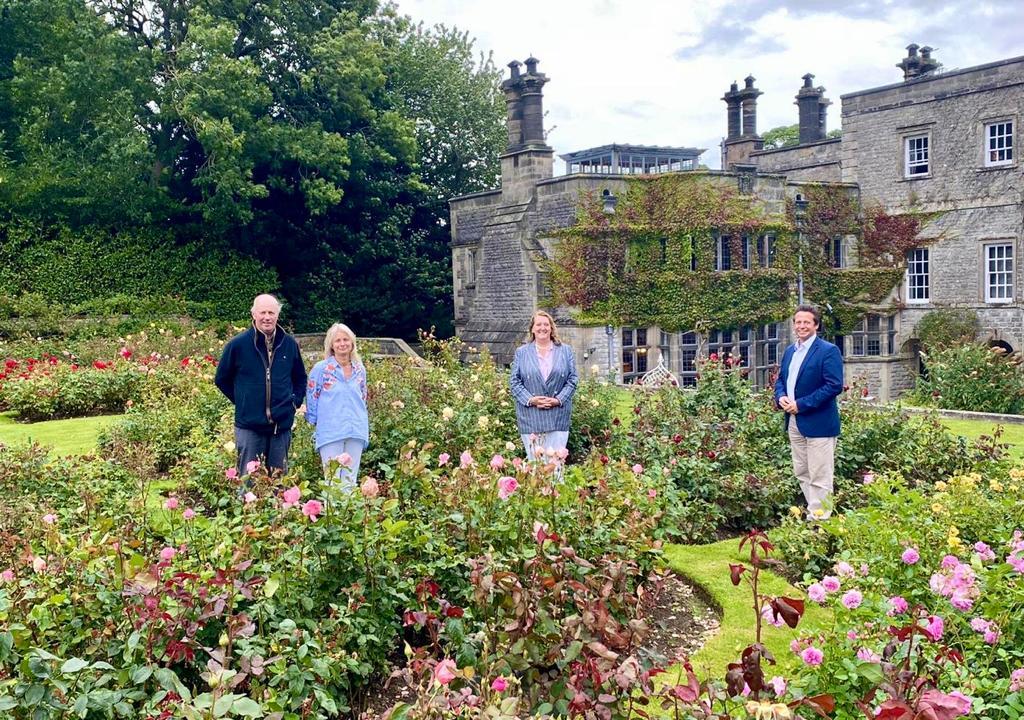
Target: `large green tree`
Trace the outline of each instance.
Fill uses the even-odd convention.
[[[451,323],[450,276],[447,242],[447,197],[492,186],[503,138],[498,72],[489,58],[476,56],[468,36],[444,27],[428,30],[369,0],[6,0],[0,33],[0,212],[9,217],[96,228],[172,228],[176,242],[195,241],[252,255],[278,271],[293,319],[313,330],[341,317],[366,334],[411,334],[418,325]]]

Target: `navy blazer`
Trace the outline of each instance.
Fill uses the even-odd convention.
[[[510,388],[515,400],[518,430],[521,435],[569,430],[573,398],[578,382],[578,376],[573,349],[564,343],[555,344],[552,349],[554,355],[551,371],[546,382],[542,376],[534,343],[528,343],[519,347],[515,353],[510,376]],[[562,405],[553,408],[543,409],[527,405],[530,399],[535,396],[556,397]]]
[[[842,356],[837,346],[824,340],[819,336],[814,341],[800,366],[795,386],[795,392],[798,411],[795,416],[799,432],[806,437],[834,437],[840,434],[840,419],[836,398],[843,392],[844,380]],[[775,385],[775,401],[786,395],[789,368],[796,346],[791,344],[783,355],[779,375]],[[784,427],[788,430],[790,414],[786,412]]]

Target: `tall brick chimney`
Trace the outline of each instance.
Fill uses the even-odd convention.
[[[911,80],[931,74],[942,65],[930,55],[935,50],[929,46],[921,47],[912,43],[905,48],[909,54],[896,65],[903,70],[905,82]],[[918,50],[922,51],[920,56]]]
[[[548,81],[546,75],[537,71],[538,60],[532,56],[525,61],[526,73],[519,71],[522,66],[517,60],[509,63],[510,77],[502,83],[502,89],[505,93],[507,106],[508,153],[531,147],[546,147],[544,136],[543,119],[543,87]]]
[[[522,147],[522,135],[521,76],[520,71],[521,63],[513,59],[508,65],[510,72],[510,79],[503,82],[501,87],[505,94],[507,107],[507,130],[508,136],[507,151]]]
[[[827,106],[832,103],[823,96],[825,88],[820,86],[814,87],[812,83],[815,75],[808,73],[803,76],[803,84],[796,97],[796,102],[799,112],[799,143],[801,144],[823,140],[826,136],[826,120]]]
[[[739,93],[741,101],[742,119],[742,135],[748,137],[757,137],[756,122],[756,99],[763,93],[754,87],[755,78],[752,76],[745,77],[745,86]]]
[[[741,134],[741,99],[737,83],[734,81],[731,85],[729,90],[721,99],[727,103],[727,139],[731,140],[739,138]]]
[[[543,87],[548,81],[547,76],[537,70],[538,60],[531,56],[525,62],[525,72],[521,71],[524,65],[514,60],[508,64],[510,77],[503,81],[501,87],[506,96],[508,144],[505,153],[501,156],[502,172],[502,199],[508,203],[523,203],[534,195],[537,182],[553,176],[553,149],[545,143],[543,100]]]
[[[729,90],[722,98],[727,104],[728,134],[721,145],[723,169],[729,170],[735,165],[746,165],[750,163],[751,153],[763,149],[763,141],[757,133],[756,122],[756,98],[763,93],[754,87],[754,77],[748,76],[742,89],[738,89],[736,81],[732,83]]]

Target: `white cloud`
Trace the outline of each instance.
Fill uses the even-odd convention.
[[[1024,53],[1024,44],[1013,29],[1024,25],[1024,4],[998,3],[868,0],[843,6],[811,0],[766,0],[695,2],[604,0],[521,0],[513,4],[459,0],[399,0],[398,10],[426,23],[454,25],[476,37],[478,50],[491,51],[498,66],[534,54],[551,80],[545,89],[546,128],[556,155],[612,142],[707,147],[702,160],[713,168],[719,165],[718,145],[725,131],[725,105],[720,99],[731,83],[753,74],[759,89],[758,130],[797,122],[794,97],[804,74],[810,71],[831,100],[828,129],[839,127],[840,94],[902,81],[897,64],[910,41],[939,48],[935,56],[948,67],[966,67]]]

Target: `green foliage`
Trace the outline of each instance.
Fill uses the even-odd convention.
[[[816,528],[793,520],[772,534],[793,570],[804,572],[807,583],[824,575],[837,575],[843,587],[823,601],[835,612],[836,626],[807,641],[824,651],[824,662],[818,667],[805,667],[800,684],[809,693],[825,690],[837,698],[837,718],[859,717],[855,703],[867,696],[895,664],[906,673],[918,669],[901,662],[908,638],[929,657],[941,658],[953,651],[964,658],[958,663],[936,663],[921,674],[931,679],[931,686],[947,691],[959,690],[987,709],[987,717],[1014,717],[1015,694],[1008,693],[1009,673],[1024,664],[1024,636],[1014,618],[1024,611],[1024,586],[1019,568],[1024,567],[1024,546],[1020,539],[1019,522],[1023,512],[1020,490],[1021,471],[959,475],[928,487],[911,487],[897,474],[878,475],[864,488],[865,506]],[[897,631],[902,628],[925,627],[936,615],[944,621],[939,637]],[[843,607],[838,597],[851,589],[863,594],[857,607]],[[906,610],[896,609],[890,598],[898,596],[907,602]],[[902,555],[911,548],[915,556]]]
[[[778,149],[793,146],[799,144],[799,124],[794,124],[786,126],[779,126],[768,130],[761,134],[764,142],[763,149]]]
[[[42,241],[30,273],[17,271],[18,284],[55,297],[61,289],[52,277],[68,277],[64,291],[82,299],[117,293],[174,293],[216,305],[221,316],[235,317],[243,297],[280,286],[302,329],[321,329],[342,315],[364,333],[410,335],[424,318],[450,324],[450,262],[446,245],[447,197],[491,186],[504,142],[499,73],[489,58],[477,57],[468,36],[444,27],[428,30],[371,1],[276,0],[244,6],[207,0],[163,0],[132,6],[112,0],[26,0],[6,9],[0,24],[5,39],[0,64],[0,221],[28,222],[41,229],[36,234],[89,238],[79,255]],[[240,266],[228,250],[258,261]]]
[[[915,331],[923,349],[928,352],[944,350],[954,346],[974,341],[977,335],[979,323],[977,315],[973,310],[965,309],[942,308],[930,311],[923,316],[916,326]]]
[[[169,232],[158,230],[111,232],[96,228],[73,230],[65,226],[45,228],[37,225],[0,224],[0,282],[12,293],[35,293],[54,304],[71,305],[87,300],[94,303],[83,308],[86,312],[98,310],[108,313],[118,308],[152,310],[144,307],[144,301],[127,301],[125,296],[144,299],[182,295],[191,302],[170,304],[165,313],[176,307],[193,310],[206,317],[245,318],[253,296],[278,287],[277,275],[257,261],[235,252],[206,248],[200,242],[177,246]]]
[[[915,401],[935,407],[982,412],[1020,414],[1024,408],[1024,377],[1018,356],[1006,353],[1003,349],[971,342],[921,354],[927,370],[918,377],[914,393]]]
[[[669,331],[725,329],[780,321],[792,311],[794,286],[799,272],[804,275],[807,299],[829,309],[827,319],[834,328],[851,327],[865,313],[883,302],[902,276],[902,269],[865,260],[857,269],[834,270],[830,250],[835,238],[862,233],[856,198],[847,187],[809,185],[801,189],[809,202],[797,235],[793,204],[778,213],[753,195],[740,195],[730,180],[701,173],[683,173],[650,178],[631,178],[613,216],[605,215],[597,195],[581,195],[576,225],[557,234],[560,240],[550,267],[552,302],[576,307],[578,323],[657,327]],[[743,236],[750,238],[750,270],[716,271],[716,244],[725,235],[735,265],[740,263]],[[897,239],[882,212],[869,228],[874,249],[889,248]],[[770,235],[775,239],[771,259],[758,257],[757,237]]]

